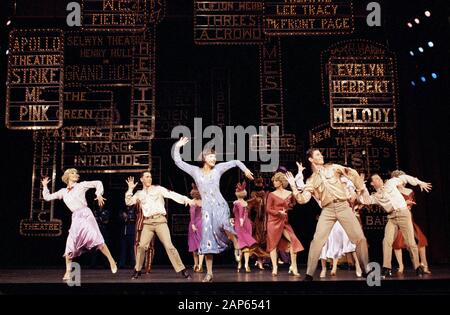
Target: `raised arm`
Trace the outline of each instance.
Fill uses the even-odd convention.
[[[310,179],[307,180],[306,185],[305,183],[302,193],[298,190],[296,181],[291,172],[287,172],[286,174],[286,178],[288,182],[289,183],[296,201],[300,204],[306,204],[310,200],[312,196],[313,186]]]
[[[98,181],[85,181],[80,183],[85,191],[86,191],[89,189],[94,188],[96,189],[95,193],[97,197],[95,199],[98,203],[101,209],[104,206],[106,198],[103,198],[104,189],[103,186],[102,182],[97,180]]]
[[[43,198],[45,201],[49,201],[57,199],[61,199],[63,198],[63,194],[62,193],[63,189],[61,189],[58,191],[54,193],[50,193],[48,188],[46,185],[43,189]]]
[[[49,201],[57,199],[61,199],[63,198],[62,189],[54,193],[50,193],[48,188],[48,184],[50,181],[51,180],[47,177],[44,177],[41,182],[43,186],[43,198],[45,201]]]
[[[198,167],[189,164],[183,161],[180,154],[180,148],[186,144],[189,140],[186,138],[182,138],[174,145],[173,159],[176,165],[181,169],[192,176],[193,176],[195,171]]]
[[[238,167],[244,172],[246,177],[252,180],[253,180],[253,174],[241,161],[237,160],[231,160],[233,161],[224,162],[216,164],[215,168],[219,171],[220,175],[221,175],[230,169],[237,166]]]
[[[294,178],[298,190],[304,190],[305,186],[303,172],[305,169],[305,167],[303,167],[302,163],[296,162],[298,168],[298,172]]]
[[[432,189],[432,187],[431,183],[424,182],[415,177],[406,174],[398,176],[398,178],[405,184],[409,184],[413,186],[417,186],[417,185],[421,188],[422,192],[424,189],[427,193],[428,192]]]
[[[133,191],[134,189],[137,185],[138,184],[134,182],[134,177],[130,176],[126,181],[128,188],[127,192],[125,194],[125,203],[127,206],[131,206],[135,205],[138,201],[138,194],[133,195]]]
[[[342,166],[343,165],[335,164],[333,166],[336,170],[339,173],[343,176],[349,179],[354,185],[358,193],[362,192],[365,188],[365,186],[363,178],[359,175],[357,171],[351,168]]]
[[[187,197],[172,191],[170,191],[167,189],[161,186],[159,186],[159,189],[164,198],[168,198],[171,199],[177,203],[187,205],[191,200]]]
[[[379,204],[377,200],[374,195],[369,194],[369,193],[366,187],[364,187],[363,191],[359,194],[358,195],[357,199],[360,204],[366,205]]]
[[[102,196],[104,192],[104,188],[102,182],[97,180],[93,181],[84,181],[79,184],[86,190],[94,188],[96,189],[95,194],[98,198],[98,196]]]

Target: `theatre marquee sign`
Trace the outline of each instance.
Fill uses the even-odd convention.
[[[394,129],[396,124],[397,88],[397,75],[395,55],[384,46],[380,44],[362,40],[354,40],[336,44],[322,53],[322,75],[323,97],[324,103],[329,105],[331,127],[337,129]]]

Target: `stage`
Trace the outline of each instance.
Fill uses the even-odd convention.
[[[6,269],[0,270],[0,294],[5,295],[39,294],[56,294],[60,295],[73,294],[103,295],[110,294],[140,295],[144,294],[153,295],[227,295],[234,296],[243,295],[247,296],[292,295],[345,295],[398,294],[402,295],[417,294],[450,294],[450,266],[433,266],[431,275],[416,276],[412,269],[407,269],[404,275],[381,280],[381,285],[369,287],[365,278],[356,278],[354,271],[346,270],[338,270],[337,275],[332,277],[328,272],[327,277],[321,279],[317,276],[313,282],[302,282],[305,266],[300,267],[301,278],[288,275],[287,267],[279,267],[278,276],[272,276],[270,268],[263,270],[253,269],[250,274],[242,270],[238,274],[232,266],[217,266],[214,272],[214,283],[201,283],[205,273],[192,273],[192,279],[187,280],[174,272],[172,268],[166,267],[155,267],[150,274],[144,274],[137,280],[131,280],[132,270],[128,269],[121,269],[114,275],[105,269],[81,269],[80,286],[69,286],[61,280],[65,268],[37,269]]]

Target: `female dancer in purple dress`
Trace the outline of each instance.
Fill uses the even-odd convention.
[[[199,256],[198,251],[200,246],[201,238],[201,225],[202,221],[201,197],[197,187],[193,182],[192,187],[190,194],[193,199],[194,204],[190,208],[190,219],[188,233],[188,242],[189,252],[193,252],[194,266],[194,272],[203,272],[203,265],[204,255],[200,254]]]
[[[213,254],[217,254],[222,252],[226,249],[230,239],[234,242],[236,260],[239,260],[238,247],[234,229],[230,222],[230,208],[220,192],[220,179],[223,173],[232,168],[237,166],[244,172],[247,178],[253,180],[253,174],[242,162],[235,160],[216,164],[216,153],[211,150],[202,152],[203,167],[199,167],[186,163],[181,159],[180,148],[190,141],[186,137],[182,137],[175,145],[173,157],[176,165],[181,169],[193,177],[201,195],[202,199],[202,236],[199,253],[206,255],[207,274],[202,282],[212,282],[213,276],[212,270],[213,260]]]
[[[86,191],[92,188],[96,189],[96,199],[102,208],[106,199],[102,197],[104,191],[103,186],[101,181],[85,181],[78,183],[79,175],[76,169],[71,168],[66,170],[62,177],[62,181],[68,186],[54,193],[49,193],[48,184],[50,181],[48,177],[43,178],[42,182],[43,188],[43,196],[44,200],[49,201],[57,199],[62,199],[66,205],[72,212],[72,220],[67,241],[64,255],[66,262],[66,271],[62,280],[69,280],[71,276],[71,263],[73,258],[80,256],[83,252],[94,249],[99,249],[108,259],[112,273],[117,273],[117,266],[104,240],[92,211],[88,208],[85,196]]]
[[[245,181],[242,185],[238,183],[236,187],[235,195],[238,199],[234,203],[233,211],[234,215],[234,225],[237,236],[239,248],[244,255],[245,261],[245,272],[250,272],[251,271],[249,266],[250,250],[257,242],[252,236],[252,223],[248,216],[247,203],[244,199],[248,194],[245,189],[246,185]],[[242,266],[241,259],[238,263],[238,267],[237,271],[239,272]]]

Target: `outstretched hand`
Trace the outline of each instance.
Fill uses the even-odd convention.
[[[98,201],[99,208],[100,207],[101,208],[103,208],[104,204],[105,204],[106,198],[102,197],[104,196],[98,195],[100,196],[96,196],[98,197],[94,199]]]
[[[295,179],[292,173],[291,172],[287,172],[285,175],[286,178],[288,182],[291,187],[296,187],[295,180]]]
[[[251,180],[254,180],[253,173],[251,171],[247,169],[244,174],[245,174],[246,177]]]
[[[134,177],[130,176],[126,181],[129,190],[133,190],[137,185],[138,184],[134,182]]]
[[[44,177],[41,182],[43,186],[43,187],[47,187],[48,183],[52,180],[49,179],[49,177]]]
[[[303,163],[296,162],[298,169],[298,173],[302,173],[306,168],[301,164]]]
[[[419,186],[422,192],[423,191],[430,192],[432,188],[432,184],[430,183],[422,182],[424,183],[419,184]]]
[[[189,142],[189,139],[186,137],[182,137],[179,139],[180,140],[176,142],[175,146],[177,147],[181,147],[185,145]]]

